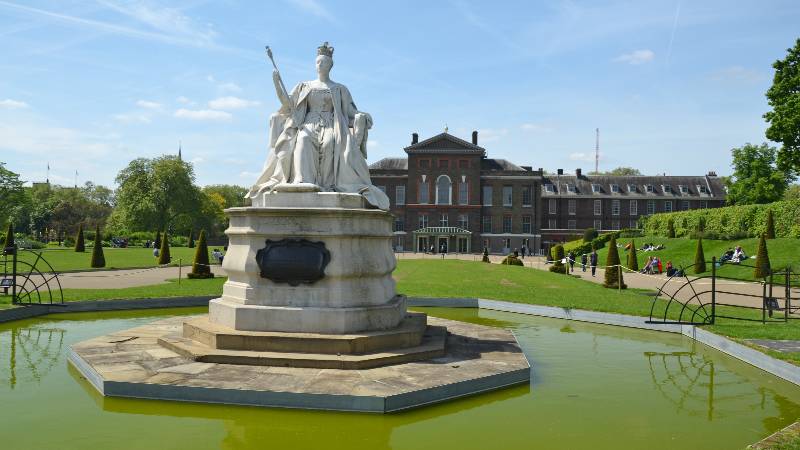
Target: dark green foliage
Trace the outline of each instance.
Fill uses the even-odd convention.
[[[776,155],[777,149],[765,143],[758,145],[748,143],[740,148],[732,148],[732,165],[734,169],[733,174],[726,181],[727,192],[726,203],[733,205],[760,204],[771,203],[782,199],[787,188],[793,178],[791,174],[778,169],[776,165]]]
[[[588,228],[584,231],[583,242],[588,243],[592,241],[594,239],[598,237],[598,231],[594,228]]]
[[[83,223],[80,223],[76,234],[74,252],[85,252],[85,240],[83,228]]]
[[[190,230],[188,238],[188,245],[187,243],[188,248],[194,248],[195,246],[195,241],[194,239],[193,230]]]
[[[616,244],[616,238],[612,237],[608,245],[609,248],[606,261],[605,273],[605,277],[603,285],[604,287],[617,289],[626,289],[627,287],[624,283],[622,275],[622,270],[620,266],[620,260],[618,250]]]
[[[777,164],[780,169],[786,172],[800,172],[800,39],[797,39],[794,46],[787,50],[788,54],[783,60],[777,60],[773,65],[775,72],[772,85],[766,93],[771,110],[763,115],[769,125],[766,131],[766,137],[773,142],[778,142],[782,144],[777,156]]]
[[[520,259],[512,254],[507,256],[502,260],[501,264],[505,265],[509,265],[524,266],[524,264],[521,259]]]
[[[159,248],[160,250],[162,240],[161,233],[160,231],[161,230],[157,231],[155,239],[153,243],[153,248]]]
[[[767,211],[766,224],[765,239],[775,239],[775,230],[773,214],[771,209]]]
[[[187,274],[187,277],[192,279],[213,278],[214,276],[210,269],[207,243],[205,230],[201,230],[197,243],[194,259],[191,272]]]
[[[705,259],[702,242],[702,238],[699,238],[697,244],[695,255],[695,263],[693,267],[693,272],[696,274],[700,274],[706,271],[706,264]]]
[[[4,246],[5,248],[12,247],[15,245],[13,226],[14,225],[10,222],[9,221],[7,232],[5,237]]]
[[[567,272],[567,266],[561,261],[565,258],[564,247],[560,244],[555,246],[552,252],[553,254],[553,265],[548,270],[552,272],[566,274]]]
[[[639,270],[636,245],[634,240],[631,240],[629,254],[628,252],[627,266],[630,270],[639,272]]]
[[[591,242],[586,242],[581,239],[572,241],[564,245],[565,252],[572,251],[574,254],[579,255],[585,253],[590,253],[591,251],[603,248],[608,241],[613,237],[619,238],[621,231],[614,231],[616,232],[605,233],[598,236],[591,240]],[[551,254],[551,260],[556,259]],[[551,252],[553,249],[551,246]]]
[[[667,227],[667,237],[670,238],[675,238],[675,234],[674,221],[672,220],[668,220]]]
[[[161,240],[161,247],[160,247],[158,263],[160,265],[165,265],[171,263],[170,248],[169,241],[167,232],[165,231]]]
[[[769,276],[771,272],[771,264],[770,264],[765,235],[762,234],[759,240],[756,260],[754,272],[754,278],[764,278]]]
[[[105,267],[106,263],[104,256],[102,244],[102,236],[98,225],[96,227],[94,239],[94,246],[92,252],[91,262],[90,266],[93,268],[98,268]],[[82,224],[81,229],[82,231]]]
[[[484,248],[482,259],[482,262],[486,263],[490,263],[491,262],[489,258],[489,253],[487,248]]]

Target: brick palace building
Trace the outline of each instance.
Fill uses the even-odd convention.
[[[580,168],[568,176],[560,168],[556,175],[544,174],[542,169],[533,170],[531,166],[519,166],[503,159],[488,158],[485,149],[478,145],[478,133],[473,131],[471,143],[445,132],[420,142],[416,133],[412,134],[412,142],[405,150],[408,158],[386,158],[370,165],[372,183],[385,191],[391,202],[391,211],[395,218],[395,248],[399,251],[442,251],[478,254],[485,246],[491,253],[505,253],[526,246],[537,253],[547,250],[551,244],[581,236],[585,228],[593,227],[599,230],[634,228],[639,217],[654,213],[724,206],[725,196],[722,180],[712,172],[704,176],[631,176],[583,175]]]

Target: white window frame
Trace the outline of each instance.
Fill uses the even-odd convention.
[[[647,208],[646,206],[647,215],[650,215],[655,214],[656,210],[655,204],[655,200],[647,200]]]
[[[576,200],[574,199],[569,199],[568,202],[568,214],[571,215],[576,215]]]
[[[691,209],[689,200],[683,200],[682,203],[682,210],[689,210]]]
[[[504,207],[513,207],[513,186],[505,185],[502,189],[502,203]]]
[[[592,193],[600,193],[601,191],[601,185],[599,184],[592,184]]]
[[[482,217],[481,226],[482,233],[492,233],[493,229],[492,216],[488,215]]]
[[[549,219],[548,221],[549,229],[557,229],[557,223],[556,219]]]
[[[419,204],[430,204],[430,193],[429,180],[426,179],[425,181],[421,181],[419,184],[418,196]]]
[[[548,213],[551,214],[556,214],[557,212],[557,203],[556,199],[549,199],[548,204]]]
[[[686,185],[679,185],[679,192],[682,194],[687,194],[688,192],[688,186]]]
[[[646,184],[645,187],[645,192],[648,193],[655,193],[655,186],[651,184]]]
[[[667,194],[668,193],[672,193],[672,186],[670,185],[662,185],[662,189],[663,193]]]
[[[468,214],[459,214],[458,219],[458,227],[462,229],[467,230],[469,229],[469,218]]]
[[[636,200],[630,200],[629,205],[629,215],[633,216],[637,216],[638,214],[638,201]]]
[[[627,185],[628,191],[629,193],[634,192],[634,193],[637,192],[637,186],[634,184],[629,184]]]
[[[419,230],[420,229],[427,228],[428,226],[428,214],[422,213],[424,214],[419,214],[418,219]]]
[[[602,215],[602,200],[594,200],[593,209],[593,215],[598,216]]]
[[[602,220],[596,219],[593,224],[595,229],[599,231],[602,229]]]
[[[547,183],[543,186],[545,186],[545,191],[550,193],[554,193],[555,191],[555,187],[554,185],[550,183]]]
[[[704,200],[702,200],[700,206],[701,209],[707,209],[708,207],[708,201]]]
[[[612,200],[611,208],[612,216],[619,216],[620,214],[620,201],[618,200]]]
[[[611,184],[611,192],[614,193],[620,193],[620,186],[617,184]]]
[[[567,228],[571,230],[577,229],[576,228],[576,220],[574,219],[569,219],[568,222]]]
[[[573,193],[577,193],[577,188],[576,184],[573,184],[567,183],[567,192]]]
[[[452,181],[448,175],[443,174],[436,178],[435,186],[436,200],[435,205],[452,205]],[[447,197],[446,201],[440,198],[441,191],[440,187],[440,183],[442,180],[446,180],[447,186]]]
[[[395,204],[398,205],[405,205],[405,193],[406,193],[404,185],[398,185],[395,189]]]
[[[448,227],[449,225],[449,214],[447,213],[441,213],[439,222],[439,226],[444,227]]]
[[[523,215],[522,218],[522,233],[527,234],[531,234],[532,232],[532,217],[529,215]]]
[[[668,200],[664,202],[664,212],[672,212],[673,210],[673,204],[671,200]]]
[[[485,206],[492,206],[493,187],[490,185],[485,185],[483,186],[482,187],[482,205]]]
[[[531,207],[533,202],[532,203],[533,195],[533,188],[530,186],[523,186],[522,189],[522,206],[525,207]],[[527,196],[527,203],[526,200],[526,194]]]
[[[509,215],[504,215],[503,218],[503,232],[504,234],[508,234],[513,233],[513,216]]]

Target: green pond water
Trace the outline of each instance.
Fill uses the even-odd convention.
[[[68,345],[96,336],[146,323],[167,316],[202,313],[204,309],[190,309],[58,315],[0,325],[0,449],[15,449],[284,449],[307,448],[332,449],[482,449],[486,448],[599,449],[741,449],[800,418],[800,388],[680,336],[472,309],[428,309],[421,309],[436,316],[513,329],[534,368],[531,384],[396,414],[380,415],[275,409],[108,398],[102,397],[66,362]]]

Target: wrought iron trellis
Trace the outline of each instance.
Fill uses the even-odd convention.
[[[13,304],[31,304],[36,303],[64,304],[63,292],[58,273],[43,256],[42,252],[37,252],[20,248],[16,246],[11,246],[3,249],[2,274],[0,278],[0,286],[3,290],[2,294],[7,295],[10,289],[11,300]],[[33,257],[31,261],[19,258],[20,252],[30,253]]]
[[[653,296],[648,324],[714,325],[717,318],[767,323],[772,322],[785,322],[800,318],[796,316],[800,311],[799,301],[793,305],[792,300],[800,300],[792,290],[796,279],[800,281],[797,274],[792,272],[790,266],[783,270],[772,272],[758,282],[761,286],[761,292],[757,294],[743,290],[728,290],[719,288],[718,281],[729,280],[733,282],[744,282],[739,279],[719,275],[716,257],[711,259],[711,275],[706,275],[690,277],[687,272],[696,266],[681,267],[677,275],[670,276],[662,285]],[[719,294],[755,299],[760,299],[760,306],[750,306],[723,302],[719,302]],[[761,319],[735,314],[739,310],[761,311]],[[735,267],[747,270],[754,270],[755,266],[744,263],[736,263]],[[670,293],[666,288],[669,284],[673,285],[683,279],[682,285]],[[782,317],[775,317],[775,311],[783,312]],[[781,296],[776,291],[784,290]],[[717,309],[724,306],[722,313]],[[783,278],[783,283],[775,279]]]

